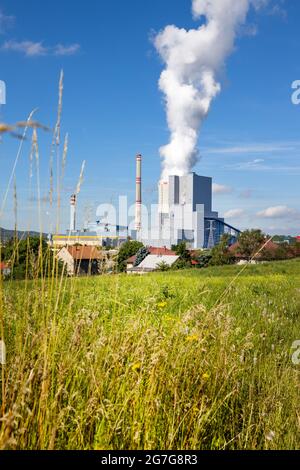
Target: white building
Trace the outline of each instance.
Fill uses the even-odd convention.
[[[169,176],[168,181],[160,181],[159,184],[158,235],[158,240],[144,240],[156,246],[165,246],[168,248],[181,242],[186,241],[188,247],[192,249],[212,248],[218,243],[223,233],[228,232],[234,237],[238,234],[238,230],[225,223],[223,218],[220,218],[218,212],[212,211],[212,178],[202,176],[192,173],[184,176]]]

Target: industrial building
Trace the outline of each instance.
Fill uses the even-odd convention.
[[[240,231],[225,223],[224,219],[219,217],[218,212],[212,210],[212,178],[198,175],[195,173],[191,173],[184,176],[169,176],[168,181],[161,181],[159,184],[159,216],[160,238],[168,248],[179,243],[185,241],[190,249],[211,248],[219,243],[221,237],[225,232],[230,234],[234,239]]]
[[[93,223],[89,223],[83,231],[76,231],[76,213],[77,199],[76,195],[71,195],[70,206],[70,227],[66,234],[51,236],[52,246],[59,247],[79,244],[117,248],[130,237],[143,242],[147,246],[170,248],[182,242],[186,242],[188,249],[210,249],[217,245],[225,232],[231,236],[231,244],[236,241],[240,231],[234,227],[226,223],[212,207],[212,178],[191,173],[183,176],[171,175],[167,179],[158,183],[158,203],[155,218],[155,223],[151,217],[150,228],[144,217],[142,202],[142,154],[137,154],[136,159],[136,191],[135,214],[135,228],[129,234],[129,228],[116,225],[103,218]]]
[[[194,172],[183,176],[169,176],[168,181],[160,181],[158,187],[159,200],[158,209],[158,239],[144,240],[145,244],[150,244],[156,246],[166,246],[167,248],[185,241],[189,249],[196,249],[213,248],[220,240],[224,233],[230,233],[232,243],[236,240],[239,233],[239,230],[226,223],[223,218],[220,218],[218,212],[212,211],[212,178],[198,175]]]
[[[56,248],[60,248],[66,246],[80,245],[85,246],[103,247],[118,248],[128,237],[128,228],[117,225],[112,225],[108,223],[102,223],[101,219],[94,223],[90,223],[82,230],[77,230],[76,225],[77,196],[73,194],[70,199],[70,226],[66,233],[62,234],[49,235],[49,241],[50,245]]]

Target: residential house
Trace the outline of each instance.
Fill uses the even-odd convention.
[[[99,264],[103,258],[101,251],[97,248],[93,246],[83,246],[76,245],[72,246],[64,247],[56,254],[58,259],[65,264],[67,272],[70,276],[91,275],[95,275],[99,274]]]

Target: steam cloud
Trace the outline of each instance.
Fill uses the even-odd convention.
[[[199,131],[203,122],[209,111],[211,103],[221,90],[221,86],[217,79],[218,73],[224,64],[226,59],[232,51],[238,28],[245,22],[248,11],[252,3],[257,9],[260,3],[265,4],[267,0],[192,0],[192,9],[194,18],[199,19],[204,15],[207,21],[197,28],[189,30],[180,29],[173,25],[168,26],[155,37],[155,46],[166,66],[160,77],[159,86],[165,97],[168,126],[170,130],[170,140],[169,144],[160,148],[160,153],[163,160],[162,180],[172,174],[181,176],[191,171],[197,160],[198,156],[197,144]]]

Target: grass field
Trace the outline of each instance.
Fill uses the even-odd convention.
[[[7,365],[2,370],[2,416],[0,424],[0,449],[277,449],[300,449],[300,367],[291,363],[291,344],[300,338],[300,259],[249,267],[234,281],[241,268],[229,266],[202,270],[156,273],[144,276],[111,275],[94,278],[40,280],[2,283],[3,304],[1,308],[7,349]]]

